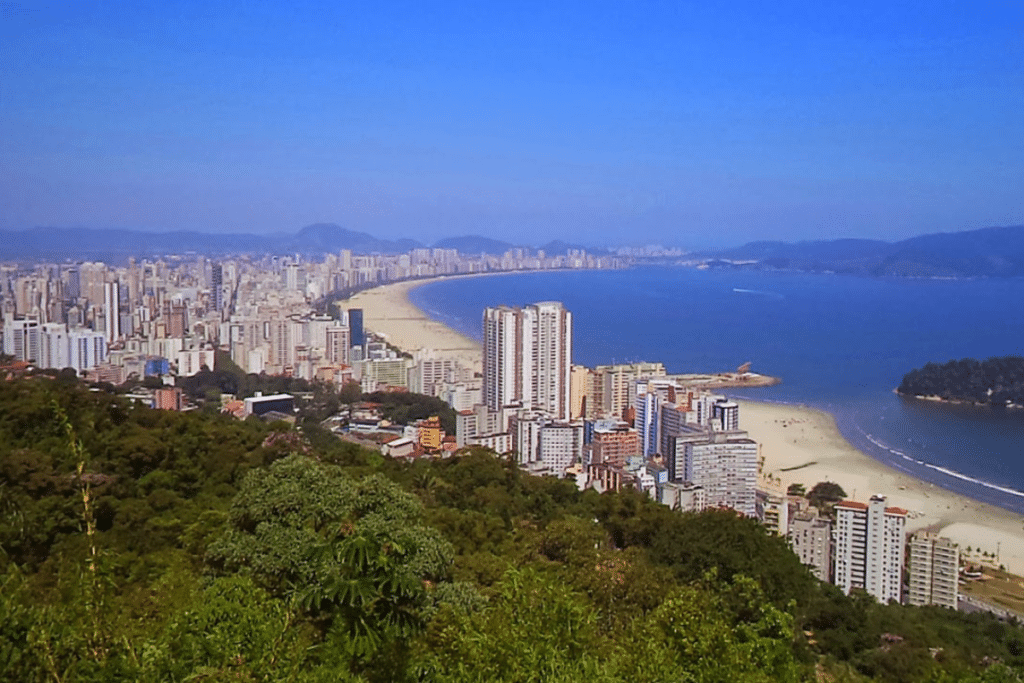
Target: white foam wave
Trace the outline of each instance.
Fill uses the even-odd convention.
[[[736,293],[751,294],[781,299],[783,299],[784,295],[777,293],[758,290],[739,288],[733,288],[733,292]]]
[[[910,461],[922,466],[954,478],[991,489],[999,492],[1024,498],[1024,492],[995,484],[973,477],[943,466],[936,465],[911,457],[900,451],[890,447],[873,436],[865,432],[858,427],[859,431],[875,446],[900,457],[905,460]]]

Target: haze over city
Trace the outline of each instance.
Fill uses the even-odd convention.
[[[536,245],[557,237],[595,246],[657,242],[691,248],[734,245],[758,238],[793,240],[855,236],[887,239],[1024,222],[1018,180],[1024,175],[1020,28],[1024,15],[1020,3],[861,3],[846,9],[807,3],[736,3],[698,8],[672,3],[533,3],[469,7],[456,3],[268,4],[169,2],[151,6],[74,5],[0,3],[3,99],[0,111],[0,230],[25,230],[37,226],[288,233],[310,223],[329,222],[390,239],[432,240],[471,233]]]

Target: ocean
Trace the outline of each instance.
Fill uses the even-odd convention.
[[[754,371],[782,378],[780,386],[725,393],[747,399],[812,406],[833,413],[845,438],[872,457],[929,482],[982,501],[1024,514],[1024,410],[993,410],[902,399],[893,393],[903,374],[930,361],[1024,354],[1024,280],[952,280],[867,278],[841,275],[656,267],[614,271],[558,271],[436,281],[411,291],[411,300],[433,318],[480,340],[482,311],[486,306],[526,304],[546,300],[561,300],[574,315],[573,362],[589,366],[640,360],[663,362],[671,373],[730,371],[749,361]]]

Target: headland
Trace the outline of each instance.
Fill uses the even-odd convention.
[[[784,492],[791,483],[803,483],[808,489],[821,480],[839,483],[851,499],[866,500],[873,494],[885,495],[890,505],[908,509],[907,531],[929,529],[952,539],[971,560],[982,560],[981,552],[999,556],[989,562],[997,566],[1001,564],[1014,574],[1024,575],[1024,519],[1018,514],[956,494],[887,466],[857,449],[842,436],[832,415],[812,408],[739,400],[741,425],[760,445],[763,481]],[[427,348],[456,357],[479,369],[481,355],[479,342],[432,319],[409,300],[409,291],[437,279],[393,283],[359,293],[340,305],[363,308],[365,328],[382,335],[394,346],[409,352]],[[728,388],[723,383],[713,388]]]

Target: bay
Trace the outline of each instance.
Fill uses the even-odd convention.
[[[781,377],[782,385],[731,394],[756,400],[809,405],[832,413],[845,437],[865,453],[928,482],[1024,514],[1024,411],[950,406],[901,398],[892,393],[905,372],[931,361],[1022,354],[1024,280],[877,279],[838,275],[740,270],[701,270],[679,267],[647,267],[616,271],[557,271],[435,281],[413,290],[410,299],[430,316],[479,340],[483,308],[558,299],[574,314],[573,362],[589,366],[639,360],[662,361],[672,373],[729,371],[749,361],[756,372]]]

